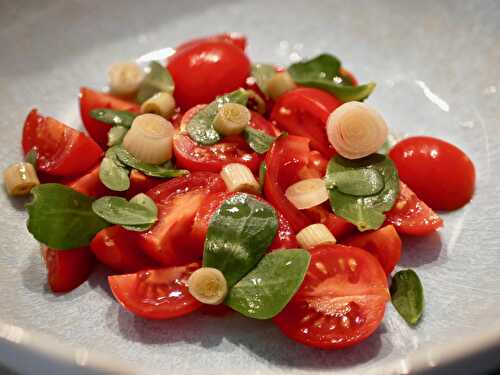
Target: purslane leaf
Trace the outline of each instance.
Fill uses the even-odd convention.
[[[92,199],[64,185],[51,183],[40,185],[32,189],[33,199],[26,207],[29,215],[27,226],[30,233],[40,242],[51,248],[65,250],[89,245],[96,233],[110,224],[94,213],[92,209]]]
[[[251,70],[251,76],[254,78],[257,85],[264,95],[268,95],[267,90],[267,83],[276,73],[275,67],[271,64],[264,64],[258,63],[252,65]]]
[[[128,130],[128,129],[122,126],[113,126],[108,132],[108,141],[107,143],[108,147],[112,147],[121,144]]]
[[[217,143],[221,138],[213,126],[214,119],[222,106],[227,103],[235,103],[243,105],[246,105],[249,96],[247,91],[242,89],[237,90],[219,97],[194,115],[192,119],[186,124],[186,129],[191,139],[192,139],[199,144],[206,145],[211,145]]]
[[[145,101],[150,98],[154,95],[159,92],[167,92],[171,94],[173,93],[175,88],[173,79],[170,73],[167,68],[163,66],[157,61],[152,61],[149,66],[149,71],[141,85],[138,92],[137,97],[137,101],[142,104]]]
[[[242,193],[234,196],[223,202],[210,221],[204,247],[203,266],[219,269],[225,276],[229,287],[235,284],[256,265],[265,253],[275,237],[278,225],[278,220],[276,212],[273,207],[249,194]]]
[[[331,188],[336,187],[340,190],[339,191],[345,194],[361,197],[374,195],[380,192],[384,187],[384,181],[380,173],[376,169],[370,168],[361,168],[359,169],[353,169],[344,171],[340,171],[330,175],[327,181],[327,186]]]
[[[112,196],[107,196],[98,199],[92,203],[92,209],[94,213],[110,223],[122,225],[137,225],[152,224],[157,221],[157,213],[153,212],[147,207],[136,202],[129,202],[124,198]]]
[[[264,154],[268,151],[272,144],[277,138],[269,135],[262,131],[253,128],[247,125],[243,132],[243,136],[252,150],[259,154]]]
[[[154,201],[150,197],[143,193],[139,193],[131,199],[130,198],[130,203],[136,203],[142,206],[151,211],[152,215],[157,216],[158,214],[158,209]],[[143,224],[141,225],[122,225],[122,227],[128,230],[133,231],[138,231],[140,232],[148,230],[154,224]]]
[[[392,279],[390,290],[392,303],[401,316],[412,326],[416,325],[422,316],[424,307],[424,300],[423,287],[417,274],[412,269],[407,269],[396,273]]]
[[[99,108],[90,111],[90,116],[97,120],[113,126],[119,126],[127,128],[131,127],[133,121],[137,115],[131,112],[127,111],[116,110],[104,108]]]
[[[99,169],[99,177],[102,183],[109,189],[115,191],[124,191],[128,190],[130,186],[129,171],[121,166],[116,165],[112,159],[105,157],[101,162]]]
[[[286,305],[297,291],[303,281],[309,265],[310,260],[310,256],[307,251],[300,249],[287,249],[272,252],[264,256],[257,266],[232,287],[225,301],[225,304],[247,317],[258,319],[270,319],[279,313]]]

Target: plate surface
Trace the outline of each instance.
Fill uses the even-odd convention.
[[[493,344],[500,344],[500,239],[500,186],[498,177],[500,158],[500,3],[496,1],[353,1],[149,1],[87,1],[15,2],[0,0],[0,169],[20,159],[21,125],[29,109],[34,106],[76,127],[80,126],[77,101],[79,85],[101,88],[105,82],[105,73],[109,63],[138,57],[149,52],[171,46],[192,37],[224,31],[241,31],[249,37],[249,54],[254,61],[286,63],[327,51],[335,54],[363,81],[374,80],[379,85],[368,101],[381,110],[391,128],[402,134],[425,134],[443,138],[463,148],[475,162],[478,177],[476,196],[470,205],[456,212],[443,215],[446,225],[440,233],[423,239],[404,238],[404,254],[400,266],[415,268],[424,283],[426,302],[425,317],[416,329],[409,328],[388,304],[385,321],[371,339],[349,350],[330,352],[309,349],[286,339],[270,322],[251,321],[234,314],[224,319],[198,314],[172,321],[152,322],[136,318],[122,309],[110,296],[103,269],[95,273],[88,282],[70,294],[55,296],[48,291],[37,244],[25,229],[24,203],[0,193],[2,240],[0,247],[0,320],[22,328],[0,325],[0,360],[27,373],[42,368],[60,368],[80,374],[76,365],[106,363],[113,370],[116,363],[130,363],[165,373],[180,374],[200,370],[248,372],[354,372],[408,373],[415,369],[427,369]],[[32,329],[66,343],[119,358],[106,360],[85,350],[74,352],[28,333]]]

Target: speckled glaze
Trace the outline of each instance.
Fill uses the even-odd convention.
[[[374,79],[378,85],[368,102],[380,110],[390,127],[400,134],[424,134],[440,137],[461,147],[475,162],[478,177],[476,197],[463,209],[445,216],[444,230],[427,238],[404,238],[404,253],[400,266],[416,268],[425,287],[426,305],[424,318],[416,329],[409,328],[388,304],[385,321],[371,338],[354,348],[333,352],[310,349],[286,339],[272,323],[250,320],[235,314],[222,318],[197,313],[174,321],[152,322],[137,318],[123,310],[111,297],[103,269],[95,272],[90,281],[68,295],[56,296],[48,291],[37,245],[26,230],[22,200],[11,200],[1,192],[0,295],[0,325],[0,362],[27,374],[140,373],[240,373],[263,374],[370,373],[381,374],[425,372],[434,373],[472,373],[470,368],[485,369],[500,362],[494,351],[500,344],[500,186],[498,177],[500,156],[500,2],[496,1],[263,1],[98,1],[0,1],[0,169],[20,158],[21,125],[29,109],[33,106],[79,128],[77,96],[80,84],[98,88],[105,84],[105,72],[110,63],[139,56],[194,37],[222,31],[241,31],[249,37],[249,54],[254,61],[285,63],[326,51],[337,54],[362,82]]]

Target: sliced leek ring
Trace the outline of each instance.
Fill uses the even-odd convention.
[[[313,178],[302,180],[288,187],[285,192],[286,198],[298,209],[308,209],[319,205],[328,200],[329,198],[325,183],[321,178]]]

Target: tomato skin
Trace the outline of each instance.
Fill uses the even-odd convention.
[[[299,290],[282,312],[272,319],[289,338],[309,346],[326,349],[338,349],[354,345],[369,337],[379,326],[384,316],[385,304],[390,299],[386,276],[378,261],[370,254],[364,250],[354,247],[339,245],[321,245],[311,249],[311,262],[304,281]]]
[[[89,196],[97,198],[108,195],[117,195],[117,192],[109,190],[101,181],[99,176],[99,172],[100,166],[98,165],[95,167],[86,174],[82,176],[67,182],[67,185],[76,191]]]
[[[108,139],[108,132],[111,126],[95,119],[90,116],[90,111],[94,109],[103,108],[128,111],[135,113],[140,113],[140,107],[138,104],[118,98],[106,93],[96,91],[85,87],[81,87],[80,92],[79,101],[81,118],[85,128],[89,134],[101,147],[106,148]]]
[[[184,264],[200,259],[203,253],[203,248],[189,236],[196,213],[199,209],[206,195],[214,192],[225,191],[226,187],[219,175],[207,172],[196,172],[189,175],[173,179],[159,185],[150,190],[146,194],[153,199],[158,208],[158,221],[149,231],[136,233],[137,243],[144,252],[153,259],[166,266]]]
[[[198,246],[203,247],[207,235],[209,223],[217,209],[221,206],[224,201],[239,193],[237,192],[217,192],[206,196],[196,214],[190,236],[192,239]],[[279,224],[276,235],[269,249],[272,250],[282,248],[296,248],[298,245],[295,235],[290,225],[284,216],[279,212],[277,212],[278,216]],[[262,198],[255,196],[258,199],[265,202]]]
[[[436,210],[455,210],[465,205],[472,199],[475,185],[475,169],[473,163],[462,150],[447,142],[431,137],[418,136],[404,139],[394,146],[390,151],[389,155],[396,165],[400,177],[417,195],[421,199],[432,208]]]
[[[108,281],[112,292],[116,299],[123,307],[136,315],[149,319],[163,320],[164,319],[170,319],[186,315],[200,308],[202,304],[192,297],[188,290],[187,281],[192,272],[200,267],[199,263],[192,263],[184,266],[174,267],[143,271],[135,273],[122,275],[108,276]]]
[[[25,154],[34,148],[38,152],[37,169],[49,175],[65,177],[79,175],[86,172],[100,160],[103,154],[101,149],[91,138],[80,132],[64,124],[53,118],[40,115],[36,109],[33,109],[26,118],[23,130],[22,146]]]
[[[140,250],[135,242],[135,238],[130,232],[118,225],[114,225],[106,228],[97,233],[90,244],[90,248],[99,261],[114,271],[121,273],[130,273],[152,268],[158,266]]]
[[[390,211],[386,213],[386,222],[395,226],[397,233],[417,236],[421,236],[430,234],[434,232],[438,229],[443,226],[443,221],[435,212],[416,196],[414,192],[404,183],[400,181],[400,194],[394,206]]]
[[[385,272],[388,276],[392,272],[399,261],[401,256],[402,242],[393,225],[388,225],[376,230],[357,234],[345,240],[343,244],[360,248],[361,248],[369,252],[377,258]]]
[[[175,83],[174,96],[178,105],[184,111],[198,104],[207,104],[218,96],[235,90],[243,86],[250,70],[250,63],[248,58],[240,48],[230,43],[214,41],[206,41],[177,51],[168,61],[167,66]]]
[[[242,34],[233,32],[229,33],[223,33],[201,38],[196,38],[181,44],[175,48],[177,53],[183,50],[188,49],[196,45],[202,44],[206,42],[222,42],[231,44],[236,46],[244,51],[246,47],[247,41],[246,37]]]
[[[343,104],[340,100],[329,94],[321,90],[313,88],[297,88],[279,97],[274,106],[270,117],[277,125],[282,130],[286,131],[290,134],[306,137],[310,139],[312,149],[320,151],[323,156],[328,159],[334,155],[335,151],[328,141],[325,129],[327,120],[330,113],[338,107]]]
[[[42,245],[41,251],[45,262],[48,274],[48,282],[51,289],[54,293],[61,293],[68,292],[76,288],[87,280],[93,269],[95,261],[93,255],[88,247],[77,248],[68,250],[55,250]]]
[[[259,169],[262,158],[250,148],[242,136],[238,135],[224,138],[217,144],[206,146],[199,145],[187,135],[183,134],[177,134],[174,138],[173,148],[177,166],[192,171],[206,171],[218,173],[226,165],[232,163],[240,163],[245,165],[255,173]],[[269,122],[256,112],[251,112],[251,117],[250,126],[273,136],[278,134],[277,129]],[[197,112],[205,106],[198,105],[187,111],[183,117],[180,127],[182,129]]]

